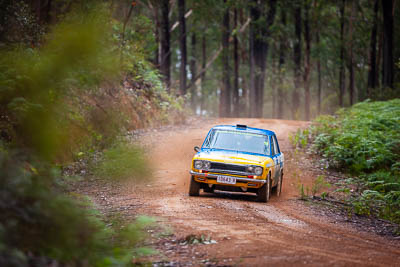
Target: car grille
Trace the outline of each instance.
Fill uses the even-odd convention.
[[[246,174],[246,166],[241,165],[227,164],[223,163],[211,162],[210,169],[210,171],[226,173],[239,174]]]

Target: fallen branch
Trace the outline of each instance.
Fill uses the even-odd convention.
[[[171,32],[176,29],[179,25],[179,21],[178,21],[174,23],[170,30],[170,32]],[[184,18],[185,17],[186,20],[193,12],[193,10],[191,9],[185,14]]]

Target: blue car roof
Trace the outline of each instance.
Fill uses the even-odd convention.
[[[272,135],[276,134],[272,131],[258,128],[248,127],[243,127],[231,125],[218,125],[211,128],[214,129],[229,130],[242,131],[252,133],[267,135]]]

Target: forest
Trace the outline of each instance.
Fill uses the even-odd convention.
[[[132,258],[154,253],[143,245],[146,235],[144,229],[154,224],[153,218],[139,217],[129,223],[103,215],[88,197],[76,193],[72,188],[95,177],[105,183],[116,183],[129,180],[144,181],[152,174],[143,148],[131,142],[141,130],[168,125],[180,125],[191,118],[257,118],[308,121],[314,120],[310,128],[297,131],[293,145],[327,160],[329,167],[357,177],[350,182],[358,185],[359,195],[352,194],[347,205],[357,214],[372,215],[398,224],[400,220],[399,144],[400,50],[400,7],[398,1],[388,0],[169,0],[0,0],[0,266],[122,266],[132,264]]]
[[[341,107],[346,107],[365,100],[385,100],[397,97],[399,78],[397,74],[400,52],[395,45],[399,37],[395,33],[395,25],[399,23],[399,16],[395,16],[395,1],[292,1],[138,1],[137,5],[128,10],[123,7],[117,8],[123,17],[135,19],[146,18],[153,22],[151,33],[154,37],[154,47],[150,58],[162,75],[167,89],[178,95],[190,95],[190,105],[195,113],[226,117],[261,117],[309,120],[320,114],[331,113]]]

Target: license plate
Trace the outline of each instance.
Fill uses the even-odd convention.
[[[236,179],[235,177],[223,176],[217,176],[217,181],[218,183],[231,184],[236,184]]]

